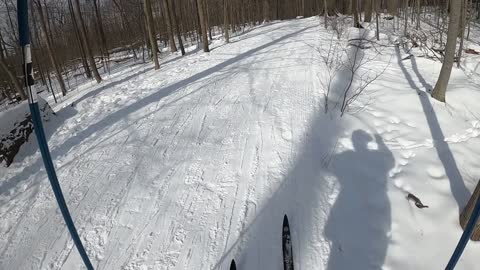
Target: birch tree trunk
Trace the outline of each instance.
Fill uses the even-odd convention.
[[[453,66],[456,48],[456,43],[460,22],[461,2],[459,2],[463,0],[451,0],[452,2],[450,6],[450,17],[447,36],[447,42],[445,51],[445,55],[442,67],[440,73],[439,77],[434,88],[432,92],[432,97],[442,102],[445,102],[445,95],[447,86],[450,78],[451,72]]]

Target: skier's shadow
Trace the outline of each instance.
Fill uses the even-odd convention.
[[[391,226],[391,214],[390,203],[386,193],[387,189],[387,174],[394,165],[394,157],[378,134],[373,137],[363,130],[355,130],[352,135],[353,150],[348,150],[335,155],[332,160],[331,171],[338,180],[339,187],[339,193],[331,210],[325,229],[325,236],[331,243],[331,250],[327,270],[349,269],[381,269],[384,262],[389,240],[389,233]],[[377,149],[368,149],[372,141],[376,141]]]

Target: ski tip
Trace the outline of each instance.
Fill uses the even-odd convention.
[[[285,213],[283,221],[283,226],[285,227],[286,226],[290,226],[287,224],[289,224],[287,215]]]
[[[231,265],[230,266],[230,270],[236,270],[236,265],[234,260],[232,259]]]

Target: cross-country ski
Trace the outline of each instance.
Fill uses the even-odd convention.
[[[291,236],[289,223],[288,220],[287,215],[285,215],[283,220],[282,229],[282,242],[283,260],[284,270],[294,270],[293,251]]]

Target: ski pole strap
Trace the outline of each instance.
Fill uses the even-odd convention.
[[[37,103],[37,93],[33,86],[34,85],[33,70],[32,62],[31,57],[31,51],[30,44],[28,44],[22,47],[23,59],[23,72],[25,83],[27,89],[28,95],[28,99],[30,104]]]
[[[33,70],[30,43],[30,39],[28,21],[28,0],[17,0],[17,17],[19,33],[19,40],[22,51],[23,65],[22,69],[23,71],[24,79],[28,94],[29,103],[32,104],[37,102],[37,92],[31,87],[34,85]]]

